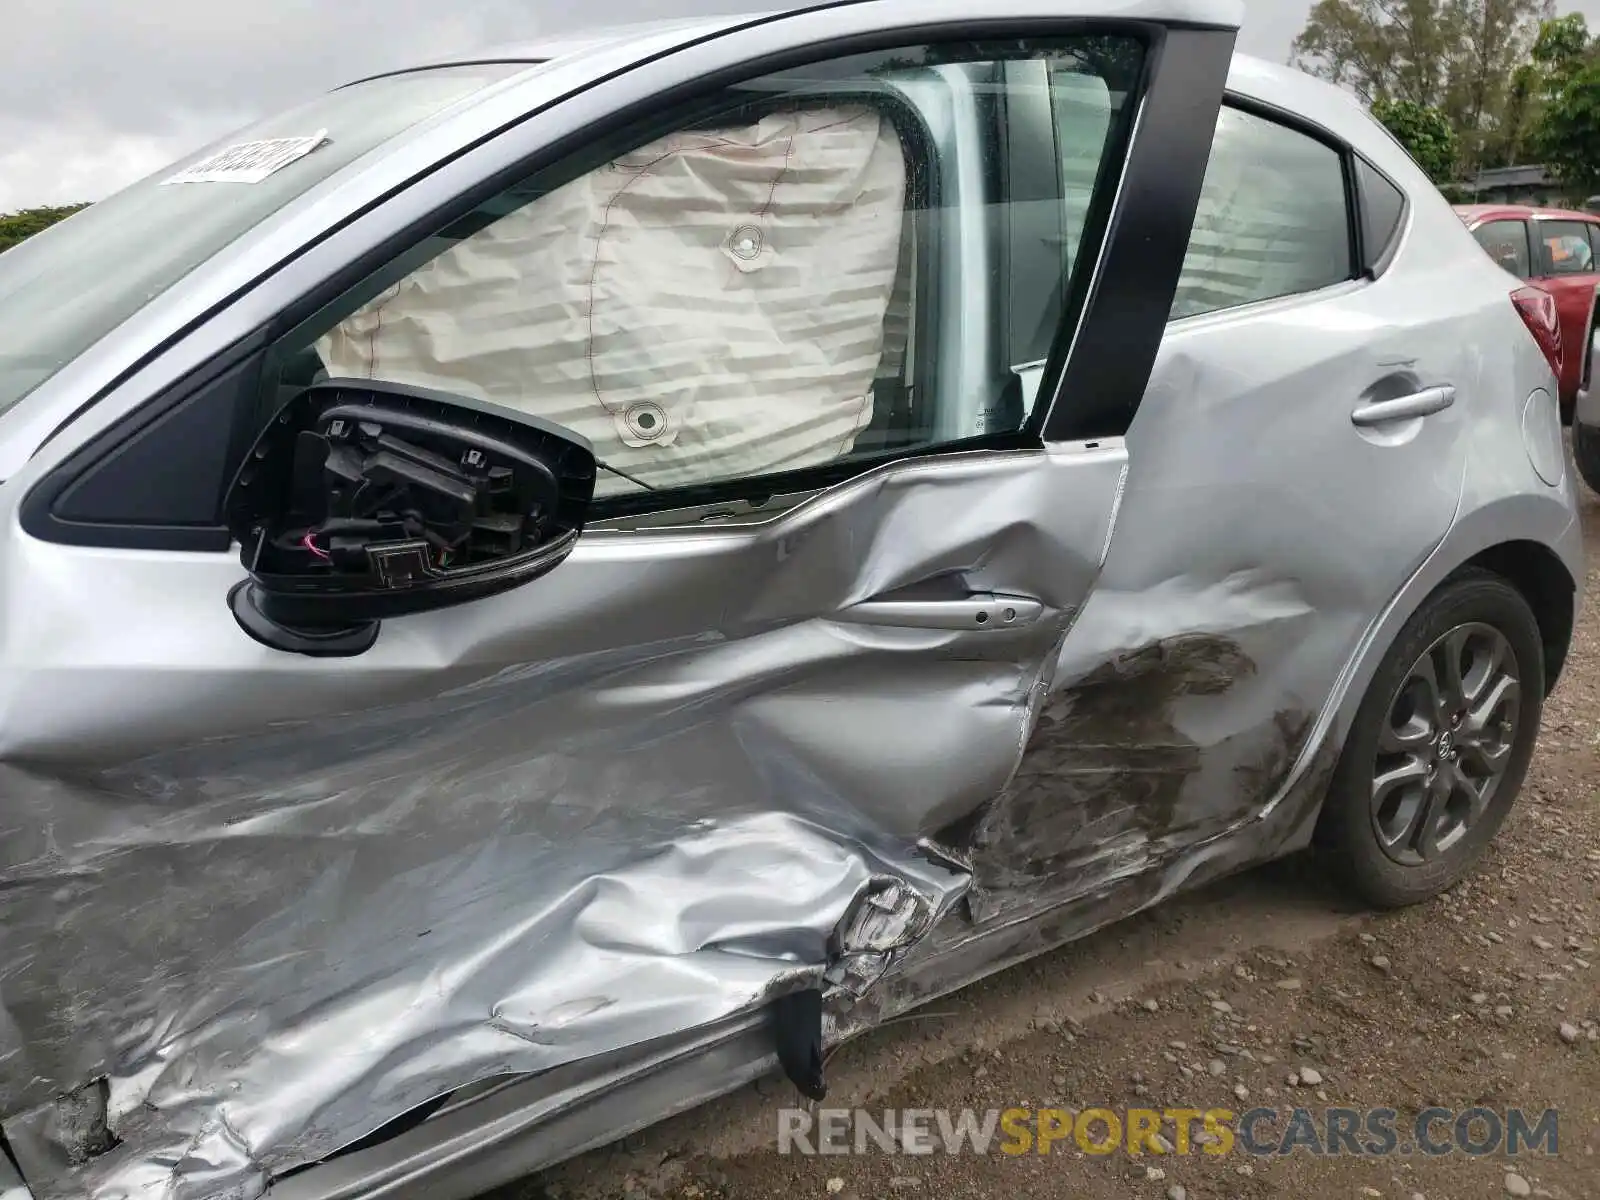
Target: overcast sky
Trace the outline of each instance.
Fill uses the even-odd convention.
[[[141,0],[125,4],[99,0],[21,0],[10,7],[0,52],[0,212],[37,205],[97,199],[248,121],[364,74],[459,49],[603,24],[653,17],[761,10],[782,6],[758,0],[374,0]],[[1241,49],[1283,62],[1306,14],[1310,0],[1246,0],[1248,13],[1241,37]]]

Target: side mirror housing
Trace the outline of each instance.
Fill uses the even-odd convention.
[[[285,405],[262,431],[229,488],[225,512],[249,576],[229,593],[229,606],[245,633],[277,650],[319,656],[359,655],[375,642],[382,619],[447,607],[507,591],[548,573],[566,558],[578,538],[595,486],[596,461],[590,443],[571,431],[498,405],[382,381],[331,379],[314,384]]]

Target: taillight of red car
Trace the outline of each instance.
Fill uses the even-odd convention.
[[[1550,293],[1533,286],[1523,286],[1511,292],[1511,301],[1544,354],[1554,375],[1559,379],[1562,373],[1564,354],[1559,315],[1555,299]]]

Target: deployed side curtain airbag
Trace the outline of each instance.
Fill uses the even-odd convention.
[[[455,245],[350,316],[317,344],[331,375],[382,378],[495,401],[567,426],[591,440],[600,458],[654,486],[677,486],[816,465],[845,454],[872,417],[871,389],[884,349],[884,326],[901,250],[907,179],[903,147],[890,121],[860,106],[778,113],[739,127],[674,133],[536,199]],[[602,474],[600,492],[632,491],[632,484]]]

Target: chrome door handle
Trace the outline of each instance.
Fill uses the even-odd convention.
[[[834,619],[855,623],[942,630],[998,631],[1028,625],[1038,619],[1044,607],[1040,601],[1028,597],[1002,594],[981,593],[954,600],[884,600],[859,603],[837,613]]]
[[[1396,398],[1364,404],[1352,411],[1351,420],[1356,426],[1369,426],[1429,415],[1450,407],[1455,401],[1455,388],[1449,385],[1441,385]]]

